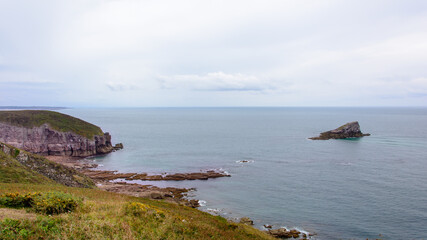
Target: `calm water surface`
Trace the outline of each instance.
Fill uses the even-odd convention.
[[[231,218],[247,216],[255,220],[255,226],[261,229],[263,224],[271,224],[275,227],[293,227],[317,233],[316,239],[355,239],[378,238],[380,233],[382,239],[427,239],[427,108],[147,108],[143,109],[66,109],[60,111],[93,123],[112,134],[114,143],[123,142],[125,149],[95,160],[105,169],[112,169],[124,172],[189,172],[210,169],[222,169],[230,173],[233,177],[202,181],[171,182],[167,183],[157,182],[158,185],[171,185],[179,187],[196,187],[193,198],[205,200],[206,204],[201,210],[217,212],[223,216]],[[356,140],[311,141],[306,139],[354,120],[359,121],[363,131],[373,135]],[[248,164],[238,162],[242,160],[249,160]]]

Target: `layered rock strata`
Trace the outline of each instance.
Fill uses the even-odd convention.
[[[44,155],[57,155],[64,156],[85,157],[98,154],[105,154],[110,152],[114,149],[111,143],[111,137],[108,132],[101,136],[95,135],[92,140],[71,132],[62,132],[50,128],[48,124],[44,124],[38,127],[26,128],[27,127],[16,126],[0,122],[0,141],[29,152]]]
[[[357,138],[365,136],[370,136],[370,134],[365,134],[361,132],[359,123],[356,121],[348,123],[347,123],[336,129],[324,132],[323,132],[317,137],[313,137],[308,139],[317,140],[321,140],[338,139],[353,138]]]
[[[83,168],[81,171],[86,175],[95,180],[109,180],[124,179],[128,181],[136,180],[151,181],[172,181],[195,180],[206,180],[214,178],[225,177],[230,177],[230,175],[226,173],[222,172],[218,172],[210,170],[205,172],[187,173],[178,173],[162,175],[149,175],[146,173],[117,173],[117,171],[112,171],[92,170]]]

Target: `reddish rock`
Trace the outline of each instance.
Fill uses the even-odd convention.
[[[108,132],[101,136],[95,136],[91,139],[78,135],[72,132],[62,132],[51,129],[48,124],[44,124],[39,127],[28,128],[15,126],[1,122],[0,123],[0,141],[29,152],[44,155],[54,155],[65,156],[84,157],[99,154],[105,154],[111,152],[113,149],[111,142],[111,137]]]

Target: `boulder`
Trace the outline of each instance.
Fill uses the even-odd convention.
[[[150,197],[153,199],[162,199],[165,197],[161,194],[156,192],[152,192],[154,193],[151,193]]]
[[[116,145],[112,148],[115,150],[119,150],[124,148],[122,143],[119,143],[115,144]]]
[[[271,229],[272,227],[272,226],[268,224],[264,224],[264,226],[263,224],[264,228]]]
[[[243,217],[240,219],[240,223],[248,225],[253,225],[253,221],[249,218],[247,217]]]
[[[308,139],[315,140],[323,140],[336,139],[357,138],[365,136],[370,136],[370,134],[365,134],[361,132],[359,123],[356,121],[348,123],[347,123],[343,125],[336,129],[324,132],[323,132],[317,137],[313,137]]]
[[[278,229],[274,229],[268,230],[268,233],[273,236],[277,238],[299,238],[299,235],[302,233],[297,230],[293,229],[294,230],[289,230],[289,231],[285,228],[280,228]]]

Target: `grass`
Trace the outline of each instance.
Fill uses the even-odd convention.
[[[18,193],[60,191],[84,199],[82,205],[73,212],[50,216],[32,213],[29,218],[22,218],[23,213],[17,213],[13,211],[9,218],[3,218],[0,222],[0,239],[11,237],[10,239],[275,239],[265,233],[246,225],[229,222],[224,218],[216,216],[187,207],[161,201],[139,198],[107,192],[95,189],[74,188],[57,185],[0,183],[0,194],[13,192]],[[139,208],[151,210],[134,211]]]
[[[275,239],[267,234],[247,225],[230,222],[221,217],[212,215],[192,208],[162,201],[158,201],[113,193],[91,188],[66,187],[22,165],[13,157],[14,148],[10,150],[11,154],[6,154],[0,150],[0,196],[3,204],[0,208],[0,239],[83,239],[167,239],[240,239],[244,240],[255,239]],[[77,198],[76,204],[69,205]],[[22,151],[19,156],[27,152]],[[62,211],[53,211],[52,208]]]
[[[50,161],[39,155],[30,153],[0,142],[0,182],[29,183],[46,183],[55,184],[60,183],[69,186],[75,186],[92,188],[96,186],[91,179],[75,170],[54,162]]]
[[[10,155],[6,154],[2,151],[0,151],[0,182],[9,183],[37,183],[56,184],[54,181],[30,169],[25,167]]]
[[[5,123],[17,126],[29,128],[38,127],[46,123],[53,129],[58,131],[67,132],[72,132],[90,139],[93,139],[95,135],[103,135],[102,129],[97,126],[77,118],[64,114],[52,111],[40,110],[25,110],[21,111],[0,111],[0,121]]]

